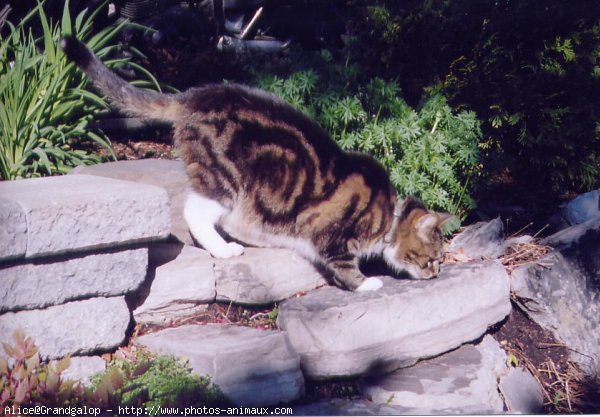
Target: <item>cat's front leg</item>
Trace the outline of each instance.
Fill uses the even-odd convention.
[[[216,230],[215,227],[221,217],[227,213],[226,208],[216,201],[205,197],[192,191],[188,196],[185,205],[183,214],[191,233],[198,243],[202,245],[211,255],[217,258],[228,258],[241,255],[244,251],[244,247],[234,242],[226,242]]]
[[[383,282],[380,279],[373,277],[366,278],[359,269],[358,266],[358,262],[355,256],[351,254],[345,254],[329,258],[326,262],[326,266],[332,276],[332,278],[336,285],[340,286],[353,291],[375,291],[379,289],[383,286]]]

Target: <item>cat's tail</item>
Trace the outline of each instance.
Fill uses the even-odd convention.
[[[66,36],[60,40],[60,45],[69,60],[73,61],[91,80],[96,87],[104,94],[115,107],[131,115],[151,119],[173,121],[185,111],[173,94],[164,94],[157,92],[138,88],[130,84],[112,71],[84,44],[72,36]]]

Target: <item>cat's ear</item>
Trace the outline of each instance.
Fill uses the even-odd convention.
[[[435,213],[429,213],[422,216],[416,220],[413,226],[418,236],[421,240],[428,241],[430,240],[431,231],[437,227],[439,220]]]
[[[446,224],[450,222],[450,221],[457,220],[457,218],[454,214],[448,213],[442,212],[444,213],[437,212],[439,213],[435,213],[438,217],[438,222],[439,220],[438,226],[439,228],[443,228]]]
[[[428,213],[417,220],[414,225],[417,235],[420,239],[427,242],[431,241],[433,236],[432,232],[436,229],[440,229],[447,223],[451,221],[457,217],[449,213]]]

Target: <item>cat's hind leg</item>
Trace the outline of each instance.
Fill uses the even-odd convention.
[[[217,258],[227,258],[240,255],[244,252],[244,247],[234,242],[226,242],[215,228],[222,216],[227,214],[228,210],[218,202],[194,192],[190,192],[185,203],[183,214],[191,233],[198,243],[202,245],[211,255]]]

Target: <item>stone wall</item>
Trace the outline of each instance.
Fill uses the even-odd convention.
[[[316,413],[357,411],[426,414],[434,411],[494,413],[506,410],[538,413],[539,409],[509,405],[507,390],[499,385],[509,373],[499,345],[489,337],[476,346],[489,327],[504,319],[511,310],[509,274],[495,258],[508,244],[500,237],[487,240],[504,247],[470,255],[471,262],[444,266],[438,279],[424,281],[396,280],[383,276],[384,288],[373,293],[353,293],[328,286],[312,265],[294,252],[281,249],[247,248],[243,256],[219,261],[193,245],[181,213],[188,183],[180,161],[147,160],[118,162],[79,168],[70,176],[0,183],[0,334],[7,338],[18,326],[38,344],[45,359],[76,355],[78,369],[86,355],[107,352],[132,341],[159,353],[186,357],[195,372],[212,377],[232,402],[241,405],[273,405],[297,400],[304,395],[304,381],[368,375],[365,391],[373,401],[348,404],[336,409],[335,403],[317,405]],[[262,330],[229,325],[188,325],[154,332],[131,341],[128,336],[135,323],[163,323],[194,314],[214,302],[248,305],[278,305],[278,330]],[[497,223],[491,223],[456,242],[462,254],[469,252],[469,244],[479,250],[487,244],[484,235],[502,234]],[[427,406],[429,395],[438,397],[435,405]],[[299,412],[311,415],[312,409],[306,408]],[[91,367],[98,370],[97,356]]]
[[[138,288],[146,278],[148,263],[148,247],[150,243],[167,238],[171,229],[169,196],[163,188],[86,175],[34,179],[0,183],[0,228],[2,235],[0,246],[0,335],[11,335],[17,327],[21,327],[27,335],[35,339],[44,358],[58,358],[68,354],[79,355],[112,350],[123,343],[131,323],[131,314],[124,297]]]

